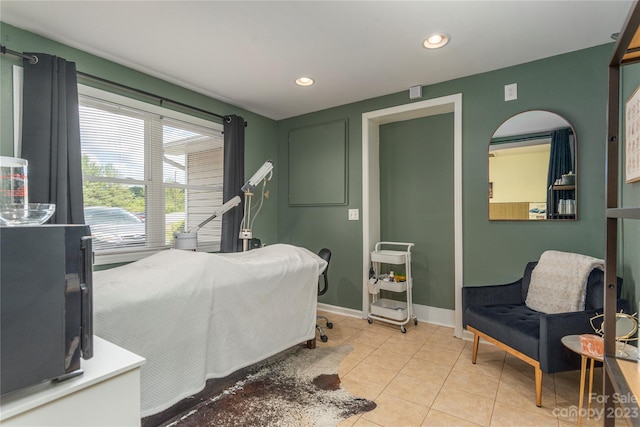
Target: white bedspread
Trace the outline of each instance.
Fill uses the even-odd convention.
[[[318,277],[327,263],[315,254],[303,248],[279,244],[243,253],[213,254],[174,250],[164,251],[128,265],[94,273],[94,334],[146,358],[147,362],[141,369],[141,415],[148,416],[164,410],[183,398],[200,391],[204,387],[206,379],[223,377],[239,369],[264,359],[294,345],[315,337],[317,290]]]

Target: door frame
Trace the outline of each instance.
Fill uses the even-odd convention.
[[[462,338],[462,302],[463,248],[462,223],[462,93],[451,95],[402,105],[368,112],[362,114],[362,195],[363,259],[362,274],[363,280],[362,311],[365,318],[369,315],[369,299],[367,283],[369,276],[369,261],[370,253],[380,239],[380,190],[379,125],[448,113],[454,113],[454,134],[453,138],[454,150],[454,253],[454,288],[455,292],[454,335]]]

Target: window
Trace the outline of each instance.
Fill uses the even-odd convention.
[[[223,150],[222,125],[92,88],[80,86],[79,101],[85,219],[91,227],[98,263],[117,262],[142,258],[146,253],[172,246],[174,232],[187,230],[199,224],[211,215],[214,209],[222,204],[223,166]],[[221,219],[217,218],[198,231],[199,250],[211,251],[220,249]]]

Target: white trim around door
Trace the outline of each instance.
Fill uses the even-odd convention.
[[[364,113],[362,117],[362,186],[363,266],[362,270],[363,276],[363,316],[368,317],[369,299],[367,286],[369,271],[369,254],[374,248],[376,242],[380,240],[380,193],[379,170],[379,125],[446,113],[454,113],[454,228],[454,241],[455,259],[454,263],[455,315],[454,335],[462,338],[462,301],[463,249],[462,226],[462,93],[441,97]]]

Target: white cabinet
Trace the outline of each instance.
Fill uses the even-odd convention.
[[[49,382],[19,390],[3,396],[0,405],[0,425],[8,426],[140,426],[140,366],[145,363],[145,359],[98,337],[94,337],[94,357],[88,360],[82,360],[83,375],[59,383]]]
[[[401,326],[400,327],[401,332],[406,333],[405,325],[412,319],[416,325],[418,320],[413,313],[412,295],[413,281],[411,273],[411,249],[414,245],[413,243],[395,242],[378,242],[371,254],[372,273],[368,284],[369,290],[369,313],[368,322],[372,323],[377,320]],[[407,294],[404,301],[380,297],[380,290]],[[394,272],[393,277],[389,272]],[[399,248],[404,250],[396,250]],[[396,249],[389,249],[391,247]]]

